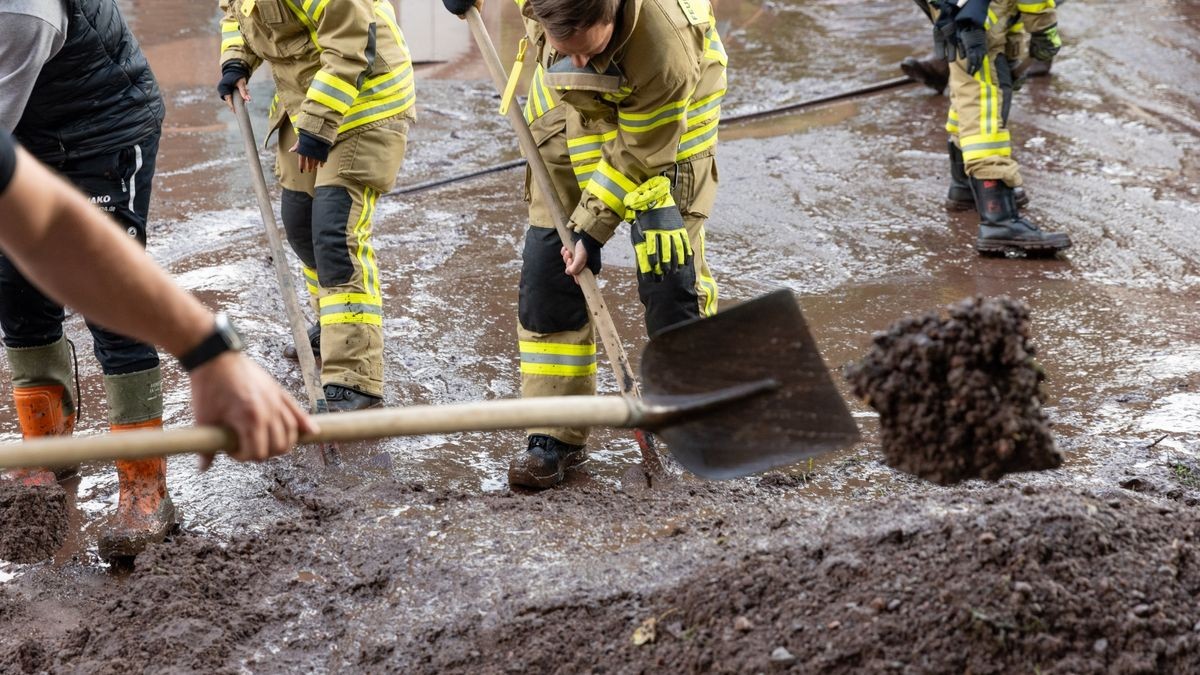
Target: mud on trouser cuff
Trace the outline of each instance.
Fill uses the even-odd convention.
[[[49,344],[35,347],[6,348],[14,388],[48,385],[61,385],[64,389],[64,405],[68,414],[74,412],[75,406],[73,399],[74,383],[73,361],[69,344],[64,336]]]
[[[109,421],[111,425],[128,425],[161,418],[163,413],[161,378],[161,371],[159,367],[126,374],[104,376],[104,384],[109,410]]]

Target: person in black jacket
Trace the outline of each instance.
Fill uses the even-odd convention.
[[[144,247],[152,180],[165,108],[154,74],[113,0],[10,0],[0,6],[0,79],[5,94],[0,99],[0,127],[12,133],[33,156],[60,172],[123,228],[128,236]],[[63,334],[64,308],[35,288],[7,257],[0,257],[0,327],[12,374],[14,400],[24,437],[72,433],[77,402],[72,395],[73,370],[71,348]],[[162,427],[162,401],[159,356],[154,348],[89,321],[96,356],[103,370],[110,428],[114,431]],[[161,541],[176,522],[175,508],[166,490],[164,458],[117,462],[119,496],[117,512],[100,541],[100,554],[106,559],[134,556],[152,542]],[[7,477],[28,484],[51,484],[74,468],[55,467],[8,472]]]

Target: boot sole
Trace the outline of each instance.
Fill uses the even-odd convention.
[[[132,535],[120,534],[103,534],[98,543],[99,556],[108,563],[127,561],[132,560],[150,544],[162,542],[167,536],[178,527],[178,511],[169,497],[164,501],[166,507],[160,506],[162,524],[157,530],[136,533]]]
[[[508,473],[508,479],[510,487],[515,486],[536,489],[548,489],[562,482],[565,476],[560,472],[549,474],[545,476],[536,476],[526,472],[514,472],[511,468]]]
[[[1051,255],[1060,251],[1068,249],[1072,245],[1070,241],[1053,243],[1043,243],[1025,242],[1017,240],[990,240],[986,242],[976,242],[975,249],[982,254],[994,254],[1021,253],[1039,255]]]

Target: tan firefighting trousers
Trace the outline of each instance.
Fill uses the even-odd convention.
[[[580,291],[565,273],[559,252],[561,246],[546,199],[527,173],[526,190],[531,226],[526,238],[521,285],[521,305],[518,327],[523,397],[595,394],[597,359],[592,324]],[[694,292],[700,316],[710,316],[717,311],[717,286],[705,260],[705,225],[714,201],[717,185],[715,158],[710,155],[679,163],[677,174],[672,173],[674,199],[680,207],[694,252],[695,286]],[[582,189],[568,150],[567,117],[576,114],[567,105],[558,105],[533,121],[530,127],[564,208],[568,211],[580,201]],[[584,445],[589,429],[568,427],[528,428],[528,434],[545,434],[569,444]],[[606,250],[622,245],[615,236],[606,246]],[[657,331],[652,317],[647,316],[647,324]]]
[[[383,308],[379,270],[372,242],[373,215],[378,197],[393,188],[405,152],[409,121],[392,117],[381,124],[337,141],[332,147],[326,163],[315,172],[300,173],[296,154],[289,151],[296,141],[296,134],[286,118],[280,126],[276,170],[283,192],[282,215],[290,244],[304,265],[305,278],[321,328],[322,385],[338,384],[372,396],[383,397]]]
[[[1011,187],[1022,186],[1018,163],[1013,159],[1010,134],[1005,113],[1006,103],[997,58],[1004,59],[1013,66],[1023,56],[1022,52],[1027,49],[1028,35],[1012,23],[1018,11],[1016,0],[993,0],[990,5],[989,24],[986,28],[988,53],[980,70],[974,76],[967,74],[966,59],[960,59],[950,64],[950,105],[946,128],[952,140],[962,150],[966,174],[979,179],[1000,179]]]

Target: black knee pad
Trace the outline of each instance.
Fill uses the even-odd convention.
[[[564,264],[560,255],[561,241],[555,229],[532,227],[527,230],[523,255],[523,265],[519,288],[519,321],[524,328],[533,332],[546,333],[582,329],[589,320],[586,301],[580,288],[564,270]]]
[[[344,186],[323,186],[317,188],[312,211],[313,224],[312,231],[316,270],[321,287],[330,287],[345,284],[354,276],[353,256],[347,245],[347,233],[348,223],[353,204],[352,196]]]
[[[1014,86],[1013,75],[1011,64],[1004,54],[1000,54],[995,57],[994,62],[997,74],[997,83],[1001,93],[1002,100],[1001,115],[1002,125],[1006,127],[1011,107]]]
[[[312,223],[313,205],[313,198],[303,192],[283,189],[281,197],[281,215],[287,238],[293,250],[305,265],[315,269],[316,264],[313,243]]]
[[[638,288],[640,298],[645,308],[645,321],[648,335],[652,336],[672,325],[685,320],[700,317],[698,296],[695,287],[696,277],[694,264],[690,261],[687,265],[666,276],[660,281],[654,281],[648,278],[639,278]]]

